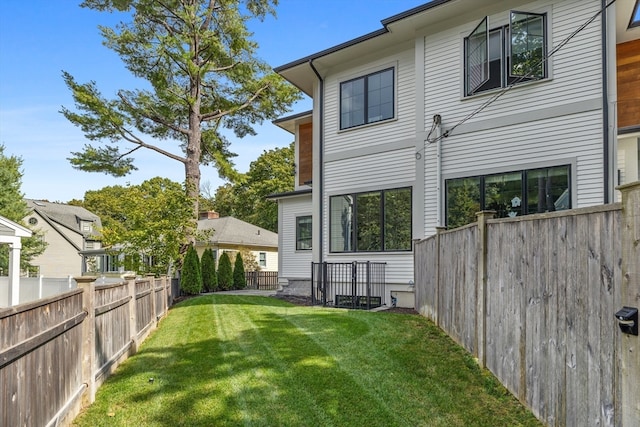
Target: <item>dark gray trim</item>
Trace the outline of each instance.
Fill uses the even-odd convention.
[[[313,110],[309,110],[307,111],[298,113],[283,117],[277,119],[272,121],[273,124],[277,125],[280,123],[312,115]]]
[[[626,127],[620,128],[618,128],[618,135],[622,135],[640,132],[640,125],[635,125]]]
[[[264,198],[268,199],[276,199],[290,197],[302,195],[306,194],[310,194],[312,193],[312,189],[305,189],[303,190],[299,190],[287,192],[280,193],[276,193],[269,195]]]
[[[316,68],[313,63],[313,59],[310,59],[309,65],[319,80],[319,106],[318,110],[319,120],[318,128],[319,164],[319,179],[318,188],[320,200],[319,207],[319,223],[320,231],[318,237],[318,245],[319,249],[318,254],[318,262],[322,264],[323,260],[323,208],[324,204],[323,202],[324,196],[323,192],[324,184],[324,162],[323,131],[324,109],[324,80]],[[312,240],[312,248],[314,244]]]
[[[389,32],[388,25],[417,14],[447,3],[453,0],[432,0],[432,1],[422,5],[400,13],[388,18],[381,20],[383,28],[337,45],[283,65],[273,68],[276,73],[307,63],[311,65],[312,61],[344,49],[385,34]]]

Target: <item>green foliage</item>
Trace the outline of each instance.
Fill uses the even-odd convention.
[[[233,273],[233,289],[244,289],[246,286],[246,281],[244,265],[241,253],[239,251],[236,255]]]
[[[8,156],[4,154],[5,146],[0,143],[0,215],[12,221],[29,228],[23,221],[29,212],[27,204],[24,200],[21,189],[23,172],[21,170],[23,160],[19,157],[13,156]],[[35,257],[43,253],[46,248],[42,232],[38,230],[33,230],[33,235],[29,238],[24,238],[21,240],[22,246],[20,260],[20,265],[21,269],[26,270],[31,266],[30,261]],[[0,245],[0,270],[7,272],[9,263],[9,245]]]
[[[231,216],[277,233],[278,224],[277,204],[265,198],[271,194],[292,191],[294,187],[295,164],[294,147],[293,143],[288,146],[266,151],[250,164],[250,170],[234,183],[219,187],[216,192],[212,207],[223,216]]]
[[[206,248],[203,253],[201,259],[201,264],[203,284],[203,288],[205,292],[212,292],[217,290],[218,284],[218,280],[216,270],[215,259],[212,248]]]
[[[245,271],[260,271],[260,267],[255,255],[252,251],[247,248],[243,248],[239,252],[242,258],[244,266]]]
[[[183,186],[168,179],[156,177],[146,181],[139,185],[106,187],[100,190],[85,192],[84,207],[100,216],[103,224],[102,234],[104,245],[117,248],[125,254],[129,268],[139,273],[168,274],[171,266],[180,258],[180,250],[186,233],[193,223],[190,201],[187,197]],[[151,265],[144,260],[152,260]]]
[[[219,259],[218,270],[218,286],[220,290],[228,290],[232,289],[233,283],[233,274],[231,262],[229,257],[227,253],[223,252]]]
[[[120,12],[130,20],[112,28],[99,27],[106,46],[116,52],[128,70],[137,78],[147,82],[146,89],[120,90],[114,99],[107,99],[100,92],[95,82],[79,83],[67,72],[63,72],[63,78],[74,99],[75,109],[63,107],[61,113],[71,122],[80,128],[90,142],[80,151],[72,152],[69,159],[73,167],[82,170],[122,176],[136,169],[132,155],[139,148],[148,149],[182,163],[185,168],[185,189],[191,201],[192,218],[197,218],[200,181],[200,165],[213,165],[221,176],[235,180],[239,177],[232,160],[234,156],[224,132],[231,131],[238,137],[255,134],[254,126],[266,120],[273,120],[287,111],[290,105],[301,97],[300,92],[274,72],[268,64],[256,58],[258,46],[246,26],[249,21],[275,14],[276,0],[228,0],[217,2],[206,0],[179,1],[133,0],[85,0],[80,6],[104,12]],[[159,140],[176,142],[173,150],[157,144]],[[194,241],[195,223],[186,232],[187,241]]]
[[[187,250],[182,268],[180,283],[180,288],[185,294],[192,295],[196,295],[202,292],[203,286],[203,281],[200,263],[196,250],[193,246],[189,246]]]

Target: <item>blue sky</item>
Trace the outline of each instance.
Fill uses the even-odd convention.
[[[79,7],[80,0],[32,0],[27,2],[3,1],[0,7],[0,144],[5,145],[5,155],[14,155],[23,158],[22,190],[27,198],[66,202],[72,199],[82,199],[86,190],[96,190],[111,185],[137,184],[152,177],[161,176],[180,182],[185,178],[182,164],[149,151],[136,155],[137,172],[122,178],[116,178],[100,173],[88,173],[73,169],[67,159],[72,151],[80,151],[87,141],[80,130],[67,121],[59,112],[62,106],[73,108],[72,98],[61,77],[62,70],[69,71],[79,82],[96,81],[104,97],[113,98],[118,89],[130,89],[142,86],[126,70],[117,55],[103,46],[97,26],[113,26],[123,15],[96,12]],[[423,0],[280,0],[276,19],[270,17],[263,23],[252,23],[251,28],[260,47],[258,56],[275,67],[381,28],[380,20],[427,2]],[[258,127],[258,136],[232,140],[231,150],[239,155],[235,160],[238,170],[245,173],[250,165],[263,151],[288,145],[294,137],[270,123]],[[213,190],[224,183],[212,167],[202,167],[202,182],[208,182]],[[292,113],[311,109],[308,98],[294,106]]]

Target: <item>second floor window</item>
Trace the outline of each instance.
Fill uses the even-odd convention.
[[[545,60],[546,50],[546,15],[540,14],[511,11],[509,25],[488,30],[488,18],[484,18],[469,36],[465,38],[465,95],[469,96],[480,92],[503,87],[522,82],[541,79],[547,77],[547,69]]]
[[[340,83],[340,129],[345,129],[393,118],[394,114],[394,69],[391,68]]]

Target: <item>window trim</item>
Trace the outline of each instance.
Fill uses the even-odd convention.
[[[312,235],[309,237],[310,243],[308,248],[304,248],[300,247],[301,240],[302,240],[299,234],[300,229],[299,226],[299,221],[302,219],[310,219],[311,227],[313,226],[313,215],[301,215],[295,217],[296,246],[295,251],[308,251],[312,250],[313,246],[313,240]],[[312,234],[312,228],[311,231]]]
[[[479,172],[471,175],[455,176],[446,177],[444,180],[444,192],[443,196],[444,200],[444,211],[443,215],[446,227],[449,227],[448,220],[449,203],[448,202],[448,182],[461,179],[479,179],[480,202],[480,210],[486,209],[486,204],[485,193],[486,187],[485,182],[488,177],[504,175],[511,173],[520,173],[522,198],[522,212],[518,217],[536,214],[539,212],[528,213],[528,188],[526,183],[528,173],[541,170],[565,167],[568,168],[567,178],[568,202],[568,207],[566,210],[573,209],[575,202],[574,173],[576,169],[575,163],[571,161],[566,161],[556,164],[548,164],[544,165],[538,164],[530,165],[520,168],[495,171]]]
[[[345,131],[395,120],[397,116],[397,65],[387,65],[354,77],[347,78],[338,82],[338,131]],[[368,121],[368,81],[369,77],[386,72],[387,71],[392,71],[392,83],[391,87],[392,93],[392,113],[391,117],[381,119],[374,121]],[[364,79],[364,123],[350,126],[343,126],[343,122],[342,117],[343,113],[342,108],[342,99],[343,85],[360,79]]]
[[[413,234],[413,186],[403,186],[399,187],[387,188],[379,190],[363,191],[348,193],[329,195],[329,207],[328,218],[329,226],[328,245],[329,253],[334,254],[367,253],[405,253],[413,251],[411,242]],[[385,249],[385,193],[398,190],[407,190],[409,194],[409,208],[410,220],[408,221],[409,229],[410,243],[408,249]],[[381,227],[380,228],[380,250],[358,250],[357,245],[358,229],[358,225],[355,219],[357,212],[357,196],[368,194],[377,194],[380,196],[380,208],[379,215]],[[337,251],[332,249],[333,223],[331,215],[332,213],[332,199],[337,197],[351,197],[353,201],[352,224],[350,234],[353,249],[347,250],[339,250]]]

